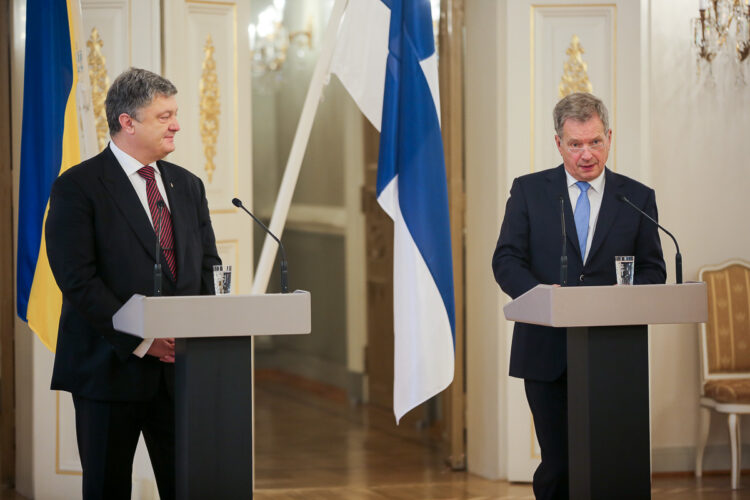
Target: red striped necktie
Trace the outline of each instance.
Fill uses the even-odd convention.
[[[138,174],[142,176],[146,181],[146,188],[148,203],[153,223],[155,228],[161,226],[160,237],[160,244],[166,261],[173,278],[177,280],[174,238],[171,217],[169,210],[165,205],[160,211],[158,207],[160,201],[164,201],[158,189],[155,177],[155,172],[153,166],[147,165],[138,170]]]

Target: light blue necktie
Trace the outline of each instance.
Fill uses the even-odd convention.
[[[579,247],[581,251],[582,260],[585,261],[586,248],[586,244],[588,236],[588,232],[590,213],[590,203],[587,194],[590,184],[586,182],[580,181],[575,183],[581,191],[577,200],[574,216],[579,243]]]

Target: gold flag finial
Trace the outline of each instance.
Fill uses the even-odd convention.
[[[98,146],[101,152],[107,145],[108,127],[105,109],[105,103],[106,95],[110,85],[107,72],[105,57],[102,52],[103,42],[100,37],[97,28],[94,27],[86,44],[89,50],[87,57],[92,94],[92,100]]]
[[[205,168],[209,184],[212,180],[212,176],[215,169],[214,158],[216,154],[216,144],[219,131],[220,97],[218,78],[216,72],[216,63],[213,56],[215,48],[209,33],[204,46],[204,59],[202,65],[202,73],[199,85],[200,113],[200,130],[206,161]]]
[[[559,97],[562,98],[574,92],[586,92],[591,93],[593,89],[587,74],[587,63],[583,61],[582,56],[584,52],[578,36],[574,34],[569,47],[566,51],[568,59],[564,64],[562,77],[558,88],[559,92]]]

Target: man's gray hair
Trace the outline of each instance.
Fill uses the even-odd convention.
[[[581,122],[589,121],[596,113],[603,123],[605,135],[609,129],[607,108],[600,99],[589,93],[572,93],[559,101],[554,108],[553,115],[555,129],[556,133],[559,137],[563,137],[563,126],[566,120],[571,119]]]
[[[168,80],[152,72],[142,69],[131,67],[122,73],[114,80],[107,94],[105,102],[106,113],[110,135],[113,136],[121,130],[119,116],[123,113],[137,119],[137,114],[139,110],[149,105],[156,96],[170,97],[177,93],[176,87]]]

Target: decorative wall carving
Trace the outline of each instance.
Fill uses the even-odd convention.
[[[583,61],[582,55],[584,50],[580,43],[578,35],[573,34],[570,45],[566,51],[568,59],[563,66],[563,74],[558,89],[558,96],[562,98],[572,93],[579,92],[585,92],[592,93],[593,88],[588,76],[588,67],[587,63]]]
[[[89,50],[88,55],[88,64],[92,95],[94,117],[99,151],[101,151],[106,147],[108,140],[108,128],[105,110],[105,103],[106,95],[110,85],[106,64],[106,59],[102,51],[103,42],[96,27],[94,27],[86,44]]]
[[[207,180],[211,184],[215,168],[214,158],[216,154],[216,146],[219,130],[220,102],[220,93],[214,57],[214,45],[210,34],[208,34],[204,47],[204,58],[202,66],[202,74],[199,84],[200,112],[200,131],[206,162],[204,167],[207,174]]]

